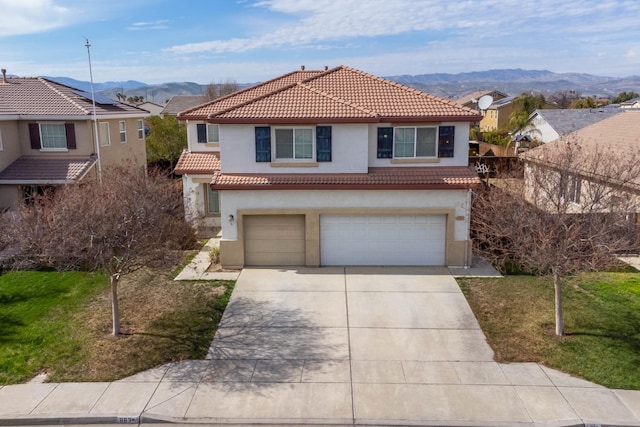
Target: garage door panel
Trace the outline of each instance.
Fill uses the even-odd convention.
[[[305,220],[303,215],[253,215],[243,217],[244,227],[245,265],[262,265],[266,266],[277,265],[305,265]]]
[[[446,235],[446,215],[322,215],[320,219],[321,239],[321,265],[444,265],[444,259]]]

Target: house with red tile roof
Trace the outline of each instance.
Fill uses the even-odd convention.
[[[96,95],[96,122],[94,127],[92,94],[41,77],[29,78],[7,77],[3,69],[3,75],[0,79],[0,211],[10,208],[39,188],[89,181],[98,177],[98,171],[128,161],[144,167],[146,162],[143,119],[150,114],[146,111]]]
[[[221,226],[221,259],[223,266],[276,265],[320,266],[331,265],[470,265],[469,219],[471,189],[480,183],[477,174],[468,167],[468,134],[470,124],[482,119],[478,112],[458,104],[346,66],[313,71],[301,69],[179,113],[177,118],[187,122],[188,148],[177,163],[176,172],[183,176],[185,206],[188,218],[202,225]]]

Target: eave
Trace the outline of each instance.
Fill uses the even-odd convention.
[[[464,190],[476,188],[479,184],[279,184],[275,185],[263,184],[252,184],[240,185],[224,184],[220,185],[211,183],[210,187],[214,190]]]

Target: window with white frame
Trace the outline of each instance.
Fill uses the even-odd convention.
[[[219,126],[216,124],[207,124],[207,142],[210,143],[218,143],[219,141]]]
[[[206,212],[206,214],[211,215],[219,215],[220,211],[219,194],[217,190],[212,190],[209,184],[203,184],[204,186]]]
[[[562,174],[561,179],[561,197],[565,200],[574,203],[580,203],[581,189],[582,181],[579,176],[566,174]]]
[[[103,146],[109,146],[110,144],[110,134],[109,123],[107,122],[100,122],[99,125],[99,137],[100,145]]]
[[[313,160],[314,147],[313,128],[276,128],[274,133],[275,137],[275,158],[278,160]]]
[[[40,123],[40,129],[41,149],[67,149],[67,143],[65,125],[58,123]]]
[[[125,143],[126,141],[126,122],[124,121],[119,121],[119,131],[120,141],[121,143]]]
[[[144,140],[144,125],[143,120],[138,120],[137,123],[137,125],[138,139],[142,140],[143,138]]]
[[[394,129],[394,157],[399,158],[437,157],[437,127],[399,127]]]

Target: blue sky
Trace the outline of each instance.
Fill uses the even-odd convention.
[[[206,83],[233,79],[241,83],[262,81],[306,65],[307,69],[348,65],[381,76],[405,74],[450,73],[506,68],[547,69],[556,72],[576,72],[607,76],[640,75],[640,0],[250,0],[0,0],[0,66],[19,76],[65,76],[83,80],[89,80],[85,36],[90,40],[95,82],[137,80],[147,83],[186,81]]]

